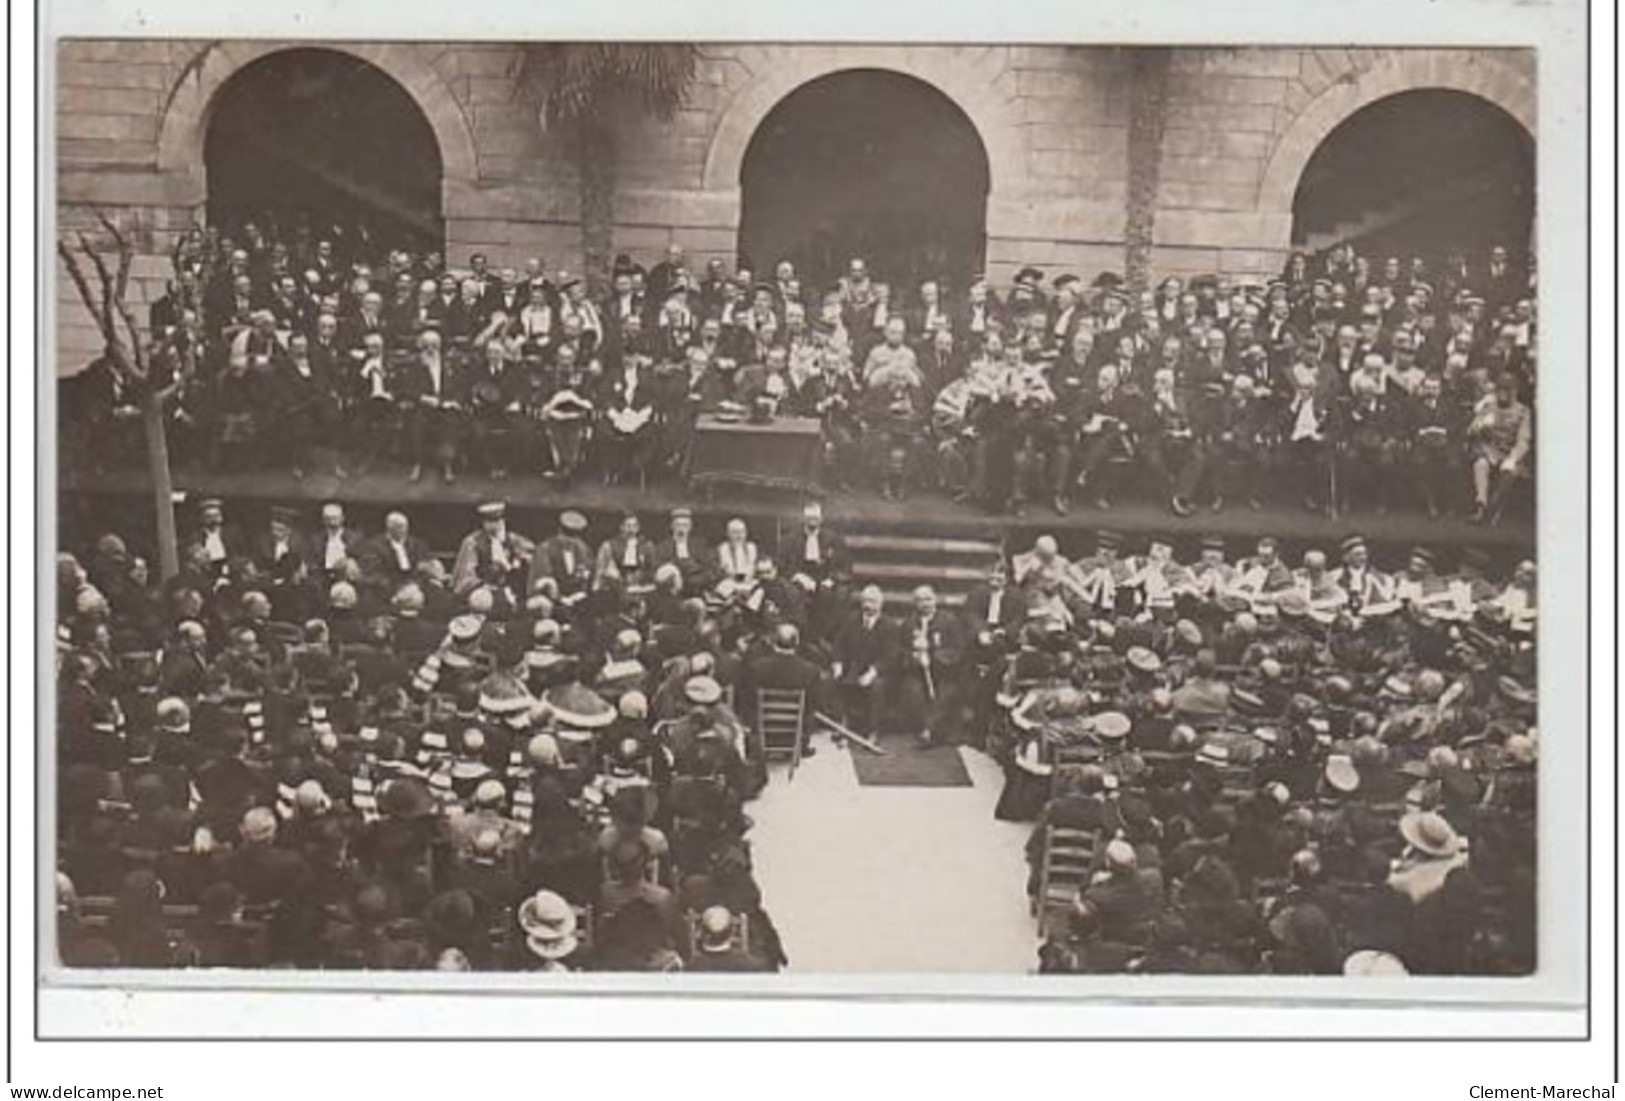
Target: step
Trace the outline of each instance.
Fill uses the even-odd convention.
[[[990,558],[998,557],[1003,551],[998,543],[982,540],[877,534],[851,534],[845,540],[848,549],[855,553],[865,552],[938,554],[960,556],[984,555]]]
[[[851,572],[854,578],[869,580],[890,580],[913,581],[924,583],[953,583],[970,584],[987,578],[987,568],[933,563],[905,562],[856,562],[852,567]]]

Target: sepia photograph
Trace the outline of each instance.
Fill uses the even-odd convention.
[[[528,991],[568,985],[571,975],[753,973],[760,992],[790,976],[985,975],[1130,993],[1160,978],[1525,979],[1543,972],[1549,878],[1541,829],[1540,439],[1537,50],[1491,46],[389,40],[66,37],[51,43],[50,396],[54,472],[54,702],[39,745],[48,786],[45,968],[52,976],[266,974],[529,973]]]

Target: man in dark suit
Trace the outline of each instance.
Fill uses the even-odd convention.
[[[288,606],[297,603],[294,599],[308,578],[306,541],[293,528],[298,515],[292,508],[272,507],[269,529],[255,540],[251,557],[264,578],[264,584],[277,609],[277,617],[290,620],[297,619],[300,608]]]
[[[391,595],[415,575],[419,565],[431,557],[429,549],[424,540],[410,533],[408,518],[401,512],[392,512],[385,517],[383,532],[364,541],[359,548],[358,557],[364,580],[381,598]]]
[[[835,638],[832,673],[838,689],[844,720],[855,733],[869,737],[878,730],[890,685],[889,672],[897,634],[896,624],[883,614],[883,595],[879,587],[870,585],[861,592],[859,611],[838,628]]]
[[[218,498],[206,498],[199,503],[199,527],[188,541],[186,559],[202,562],[215,578],[223,576],[228,562],[241,556],[246,549],[239,534],[226,524],[222,501]]]
[[[439,647],[447,635],[447,622],[425,617],[425,596],[421,587],[414,583],[406,583],[395,593],[392,603],[395,618],[392,639],[393,649],[401,658],[414,666]]]
[[[523,436],[530,423],[521,410],[530,393],[531,379],[502,341],[492,340],[485,345],[483,361],[473,375],[470,391],[473,441],[471,447],[496,481],[505,480],[508,470],[522,466]]]
[[[617,363],[609,368],[601,381],[599,395],[595,403],[601,412],[600,445],[607,480],[619,483],[628,473],[645,471],[653,456],[653,447],[657,432],[654,417],[655,386],[648,358],[641,353],[626,351]]]
[[[815,640],[823,642],[834,628],[847,580],[850,561],[844,538],[825,525],[822,506],[814,500],[804,507],[801,530],[789,541],[782,555],[790,580],[807,594],[808,624]]]
[[[966,297],[954,312],[954,330],[957,342],[969,354],[973,356],[980,350],[987,335],[997,329],[1002,323],[1002,310],[996,297],[992,294],[985,276],[976,276],[967,288]]]
[[[915,732],[920,742],[929,745],[938,740],[953,741],[958,719],[959,684],[965,655],[965,641],[961,624],[951,615],[940,610],[936,594],[929,586],[921,586],[914,591],[915,610],[897,632],[895,659],[898,708],[904,728]]]
[[[1507,249],[1498,245],[1491,249],[1487,265],[1481,280],[1483,296],[1491,313],[1510,303],[1527,293],[1528,287],[1527,280],[1511,261]]]
[[[819,667],[800,653],[801,631],[792,623],[781,623],[774,628],[768,651],[753,658],[745,664],[739,683],[740,718],[755,729],[758,722],[757,694],[759,690],[799,690],[805,694],[807,716],[809,723],[814,712],[828,709],[822,697],[822,674]],[[813,755],[811,745],[805,745],[804,755]]]
[[[402,397],[409,404],[407,431],[413,464],[408,480],[414,482],[420,480],[426,461],[440,464],[444,481],[449,484],[457,481],[454,469],[461,434],[462,418],[468,402],[466,377],[455,360],[442,355],[442,337],[431,329],[420,336],[418,353],[407,367],[402,384]]]
[[[651,541],[641,535],[639,518],[629,511],[622,519],[619,530],[615,536],[601,544],[596,554],[594,570],[594,588],[616,585],[622,589],[647,589],[652,583],[653,572],[656,566],[654,546]]]
[[[986,581],[977,584],[968,593],[962,616],[962,623],[968,637],[967,653],[970,666],[965,687],[971,694],[968,705],[972,719],[973,736],[989,729],[1006,655],[1015,649],[1026,614],[1026,604],[1021,594],[1009,589],[1009,565],[1002,557],[989,567]]]
[[[542,579],[551,578],[558,588],[558,604],[573,612],[588,595],[593,575],[594,555],[582,536],[588,527],[585,517],[575,510],[569,510],[560,515],[560,531],[537,546],[531,559],[526,588],[527,596],[535,594]]]
[[[712,571],[709,561],[709,550],[693,532],[693,514],[691,508],[681,507],[672,511],[670,519],[670,535],[655,546],[655,559],[657,566],[669,563],[675,565],[681,574],[685,591],[693,593],[702,590],[710,584]]]
[[[343,506],[335,500],[322,504],[320,516],[321,526],[309,541],[307,567],[324,589],[340,578],[345,561],[358,559],[363,542],[360,532],[347,525]]]
[[[633,274],[628,270],[621,270],[614,274],[610,291],[601,306],[601,314],[608,332],[618,333],[630,317],[637,317],[644,321],[649,320],[644,297],[634,289]]]

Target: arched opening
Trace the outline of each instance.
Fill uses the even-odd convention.
[[[367,232],[374,240],[417,249],[442,248],[442,155],[432,128],[412,96],[380,67],[335,50],[297,48],[274,53],[250,63],[230,78],[217,95],[207,127],[204,151],[210,221],[235,228],[245,221],[270,221],[289,230],[305,224],[314,229],[337,224]]]
[[[742,212],[739,249],[757,272],[767,275],[781,258],[793,261],[805,284],[821,285],[841,274],[848,259],[861,255],[877,277],[904,289],[927,277],[940,277],[960,286],[985,263],[989,167],[986,149],[972,122],[950,98],[918,78],[884,70],[858,69],[827,74],[800,87],[774,106],[753,134],[741,163]]]
[[[1423,88],[1392,95],[1366,105],[1339,124],[1316,149],[1300,177],[1293,204],[1293,244],[1316,251],[1346,240],[1368,253],[1443,254],[1456,249],[1479,254],[1498,244],[1520,251],[1529,244],[1535,207],[1534,142],[1518,121],[1490,101],[1463,91]]]

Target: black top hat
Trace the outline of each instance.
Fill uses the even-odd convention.
[[[273,506],[270,511],[271,521],[292,525],[298,517],[295,509],[284,506]]]
[[[1044,273],[1036,267],[1027,266],[1022,268],[1015,274],[1014,281],[1017,284],[1041,282]]]
[[[1211,534],[1204,537],[1201,542],[1201,548],[1204,550],[1214,550],[1223,551],[1226,547],[1226,543],[1224,537],[1216,534]]]
[[[1054,278],[1052,286],[1058,291],[1080,282],[1080,278],[1074,274],[1066,273]]]

